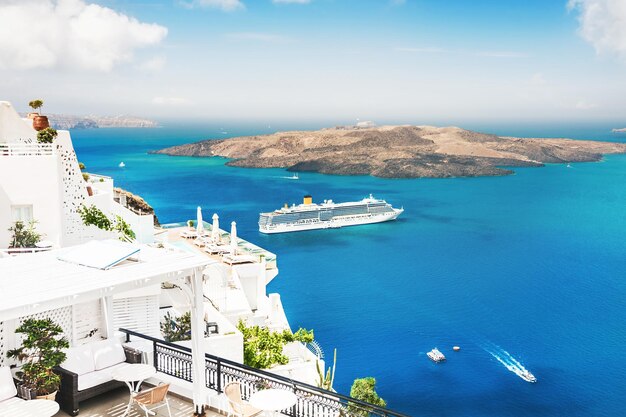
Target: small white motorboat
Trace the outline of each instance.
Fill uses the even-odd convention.
[[[427,356],[433,361],[437,363],[445,361],[446,359],[442,352],[441,352],[436,348],[433,349],[427,353]]]
[[[120,162],[118,166],[121,168],[124,168],[125,167],[125,163],[123,161],[121,162]]]
[[[529,371],[524,369],[524,370],[518,373],[519,376],[526,381],[530,383],[535,383],[537,382],[537,378],[530,372]]]

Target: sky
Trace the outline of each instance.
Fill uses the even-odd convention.
[[[106,0],[0,0],[0,100],[10,100],[19,111],[27,111],[28,100],[43,98],[48,113],[115,115],[128,114],[156,119],[341,121],[372,120],[377,122],[426,123],[443,120],[512,121],[601,121],[626,119],[626,0]]]

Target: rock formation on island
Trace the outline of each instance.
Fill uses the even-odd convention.
[[[137,214],[143,215],[148,214],[152,214],[154,218],[154,225],[159,227],[159,222],[156,214],[152,206],[146,202],[143,198],[139,196],[121,188],[115,187],[114,192],[115,197],[121,204],[123,199],[125,202],[125,207]]]
[[[167,155],[204,157],[217,156],[229,158],[227,165],[241,167],[281,167],[293,171],[346,175],[370,175],[389,178],[446,177],[493,176],[510,174],[514,172],[506,167],[541,166],[545,163],[587,162],[600,160],[603,154],[626,153],[626,144],[583,140],[544,138],[519,138],[480,133],[455,127],[409,126],[397,126],[332,128],[315,131],[291,131],[259,136],[240,137],[218,140],[209,140],[167,148],[153,152]]]

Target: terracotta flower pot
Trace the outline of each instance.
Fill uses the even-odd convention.
[[[33,128],[38,131],[50,127],[49,121],[47,116],[36,115],[33,119]]]
[[[29,114],[28,112],[27,118],[32,120],[33,119],[40,114],[35,112],[30,112]]]

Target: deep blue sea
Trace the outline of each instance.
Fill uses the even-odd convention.
[[[224,225],[237,220],[239,235],[278,254],[280,274],[268,290],[280,293],[292,328],[310,327],[330,358],[334,347],[338,352],[335,388],[346,395],[355,377],[375,376],[378,391],[392,409],[416,416],[626,416],[626,155],[607,156],[603,162],[515,169],[516,175],[502,177],[396,180],[301,173],[299,182],[283,178],[292,174],[280,169],[248,169],[225,167],[225,159],[174,157],[147,154],[148,150],[204,139],[269,132],[268,126],[245,124],[166,124],[160,129],[111,129],[71,131],[78,156],[90,172],[113,176],[117,185],[139,194],[153,205],[162,224],[195,218],[195,207],[201,205],[207,218],[216,211]],[[370,193],[406,210],[397,222],[351,228],[266,236],[257,231],[258,212],[273,210],[286,202],[299,202],[304,194],[312,194],[315,200],[353,201]],[[622,125],[463,126],[505,135],[566,137],[626,141],[626,135],[612,134],[609,129]],[[538,384],[529,384],[507,369],[496,357],[511,365],[515,359],[538,377]],[[435,365],[424,354],[436,346],[448,357],[447,363]],[[321,126],[286,125],[280,128],[316,128]],[[460,345],[461,352],[452,352],[452,345]]]

